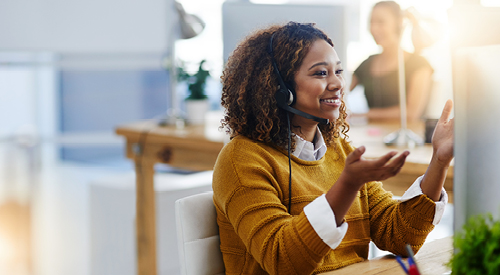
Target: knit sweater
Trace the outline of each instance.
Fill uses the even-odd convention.
[[[309,222],[303,211],[304,207],[322,194],[326,193],[337,180],[344,168],[346,156],[355,149],[343,139],[336,139],[334,144],[329,147],[324,157],[316,161],[304,161],[292,155],[292,197],[291,214],[288,213],[289,183],[288,155],[286,151],[269,144],[258,142],[242,136],[236,136],[221,151],[215,165],[213,179],[214,203],[216,207],[222,253],[227,275],[238,274],[314,274],[329,271],[367,259],[370,239],[380,248],[401,255],[406,255],[405,246],[408,242],[417,251],[423,244],[427,235],[433,228],[432,222],[435,210],[435,203],[423,194],[405,202],[394,200],[391,193],[384,190],[381,182],[368,182],[361,188],[345,217],[345,221],[349,225],[347,233],[339,246],[333,250],[321,240]]]

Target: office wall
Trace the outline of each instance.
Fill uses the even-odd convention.
[[[484,7],[478,4],[461,4],[455,5],[448,11],[449,23],[451,27],[450,42],[453,50],[463,47],[480,46],[500,44],[500,37],[499,33],[500,27],[500,7]]]
[[[92,133],[99,132],[113,134],[113,130],[116,126],[144,119],[150,119],[165,114],[167,108],[168,76],[166,70],[156,69],[131,69],[129,70],[64,70],[60,72],[60,130],[63,134]],[[125,159],[123,145],[119,143],[111,144],[104,142],[100,144],[82,144],[66,145],[61,147],[61,155],[63,159],[96,162],[100,163],[114,159]]]
[[[6,60],[6,70],[12,71],[16,67],[23,66],[37,71],[41,66],[55,72],[50,78],[39,74],[28,82],[22,81],[15,85],[31,86],[29,98],[39,103],[32,104],[28,99],[14,107],[18,118],[29,117],[32,124],[50,140],[54,141],[54,136],[76,135],[82,134],[80,141],[65,142],[61,147],[60,153],[64,159],[79,160],[102,157],[123,157],[122,144],[85,144],[85,135],[101,132],[113,136],[113,129],[119,124],[159,116],[167,110],[168,75],[162,64],[168,45],[177,35],[177,15],[173,0],[150,0],[146,1],[124,0],[84,0],[39,0],[35,1],[21,0],[19,1],[0,1],[0,62]],[[52,58],[41,60],[35,58],[11,62],[16,54],[39,56],[40,52]],[[8,89],[3,89],[0,93],[7,93]],[[47,92],[44,87],[50,87],[51,91]],[[50,119],[46,114],[50,108]]]
[[[0,50],[19,51],[47,51],[63,53],[102,52],[164,52],[168,43],[170,28],[174,19],[173,0],[150,0],[146,1],[124,0],[108,0],[104,1],[96,0],[40,0],[34,1],[21,0],[17,1],[0,1]]]

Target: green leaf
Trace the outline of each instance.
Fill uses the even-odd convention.
[[[205,92],[206,80],[210,76],[209,72],[203,68],[203,64],[207,61],[206,60],[202,60],[199,65],[198,71],[194,75],[190,75],[181,67],[178,68],[178,81],[186,81],[190,84],[188,86],[189,94],[187,99],[198,100],[207,99],[208,97]]]
[[[449,264],[452,268],[452,274],[465,274],[470,275],[479,274],[483,275],[498,274],[500,269],[500,221],[495,221],[491,214],[472,216],[464,226],[462,231],[455,234],[454,241],[454,246],[456,250]]]

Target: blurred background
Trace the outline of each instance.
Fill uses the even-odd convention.
[[[125,157],[125,140],[114,133],[116,126],[145,119],[162,119],[173,114],[181,118],[185,112],[184,99],[188,89],[186,83],[171,77],[180,65],[186,73],[194,74],[204,59],[204,70],[210,71],[206,86],[211,111],[220,111],[220,77],[231,43],[235,43],[246,34],[229,29],[224,23],[238,21],[238,15],[231,14],[231,3],[241,2],[258,5],[330,5],[342,7],[344,17],[337,25],[344,33],[333,42],[338,46],[348,82],[355,68],[369,56],[381,52],[369,31],[369,16],[375,0],[317,0],[313,1],[283,0],[228,1],[218,0],[178,0],[182,9],[172,0],[134,1],[101,0],[71,1],[56,0],[24,1],[0,0],[0,274],[67,275],[100,274],[93,257],[93,227],[91,185],[104,178],[133,175],[133,163]],[[450,13],[457,18],[466,18],[471,9],[461,8],[468,5],[498,13],[499,0],[397,0],[402,9],[414,8],[422,18],[430,18],[439,24],[441,32],[435,43],[420,52],[434,69],[431,99],[424,117],[437,118],[446,99],[452,98],[452,52],[454,39],[475,30],[468,30],[450,20]],[[367,108],[362,89],[357,88],[347,95],[349,107],[355,113],[365,113]],[[186,38],[180,29],[183,16],[190,16],[201,25],[194,37]],[[443,228],[436,235],[452,235],[452,217],[448,213],[443,220]],[[414,52],[410,28],[403,33],[402,46],[406,51]],[[134,258],[134,251],[122,253]],[[162,171],[172,171],[162,166]]]

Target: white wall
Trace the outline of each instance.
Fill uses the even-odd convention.
[[[72,52],[161,52],[165,51],[173,15],[173,0],[150,0],[146,1],[124,0],[71,0],[44,0],[36,1],[21,0],[17,1],[0,1],[0,50],[31,51],[49,51],[65,53]]]

